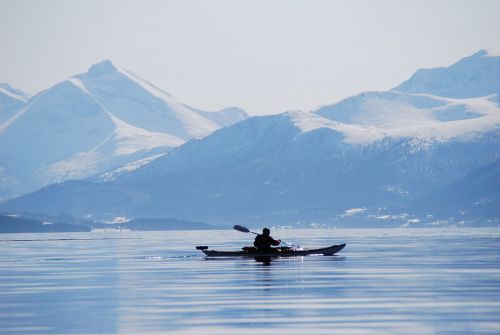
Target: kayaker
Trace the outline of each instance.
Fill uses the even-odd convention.
[[[273,245],[274,246],[278,246],[281,242],[280,240],[274,239],[274,238],[270,236],[270,229],[268,228],[264,228],[262,234],[257,235],[254,242],[254,246],[259,250],[271,250]]]

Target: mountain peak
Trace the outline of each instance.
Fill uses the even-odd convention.
[[[484,57],[496,57],[500,56],[500,50],[496,50],[491,48],[486,48],[488,49],[482,49],[475,53],[470,56],[463,58],[461,61],[469,59],[480,59]]]
[[[465,57],[461,59],[456,63],[450,66],[451,67],[460,67],[467,66],[467,64],[475,64],[483,62],[492,61],[491,57],[492,58],[495,58],[500,56],[500,52],[498,50],[490,49],[482,49],[477,52],[469,56]]]
[[[480,58],[484,57],[484,56],[489,54],[488,50],[484,49],[482,49],[477,52],[473,54],[462,59],[461,61],[465,59],[473,59]]]
[[[88,71],[88,75],[93,76],[98,76],[108,74],[117,71],[117,67],[109,60],[104,60],[91,66],[89,70]]]

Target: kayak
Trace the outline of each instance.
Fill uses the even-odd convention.
[[[213,257],[291,257],[296,256],[319,255],[332,256],[344,248],[347,244],[341,244],[324,248],[312,249],[302,249],[285,247],[279,248],[275,248],[271,251],[260,251],[252,247],[246,247],[239,251],[223,251],[209,250],[207,246],[197,246],[196,249],[202,251],[206,256]]]

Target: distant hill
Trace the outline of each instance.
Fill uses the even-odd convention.
[[[215,226],[200,222],[196,222],[171,218],[140,218],[117,223],[106,223],[83,220],[66,215],[53,216],[40,214],[28,214],[0,215],[0,233],[29,233],[52,232],[88,232],[94,229],[104,229],[142,231],[159,231],[182,230],[201,230],[228,229],[224,226]]]
[[[195,222],[170,218],[141,218],[139,219],[135,219],[125,223],[117,224],[118,227],[128,229],[135,231],[152,231],[175,230],[205,230],[222,229],[226,228],[219,226],[219,227],[199,222]]]
[[[40,221],[18,218],[10,216],[0,215],[0,233],[33,233],[56,232],[86,232],[92,230],[88,227],[77,225],[61,223],[56,223],[45,221],[44,222]]]
[[[422,198],[415,204],[414,211],[432,212],[439,218],[444,218],[453,217],[456,222],[465,221],[477,221],[485,224],[496,225],[500,225],[500,160],[474,170],[458,181],[434,191]]]

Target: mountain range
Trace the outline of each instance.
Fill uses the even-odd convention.
[[[448,67],[419,70],[404,83],[386,92],[366,92],[310,112],[291,111],[275,115],[252,117],[214,131],[208,136],[193,139],[152,159],[136,162],[83,179],[53,184],[38,191],[0,204],[0,210],[7,212],[33,211],[54,214],[66,212],[78,217],[105,220],[115,217],[167,217],[221,224],[242,223],[251,225],[354,226],[498,225],[500,220],[500,102],[500,55],[482,50]],[[85,87],[87,91],[102,99],[107,95]],[[180,132],[170,135],[185,140]]]
[[[249,117],[244,111],[234,107],[215,112],[205,112],[181,103],[172,96],[131,72],[117,67],[109,60],[91,66],[87,73],[74,76],[32,97],[5,84],[0,86],[0,200],[28,193],[49,184],[70,179],[82,179],[132,163],[128,169],[146,164],[193,138],[206,136],[215,130],[242,120]]]

